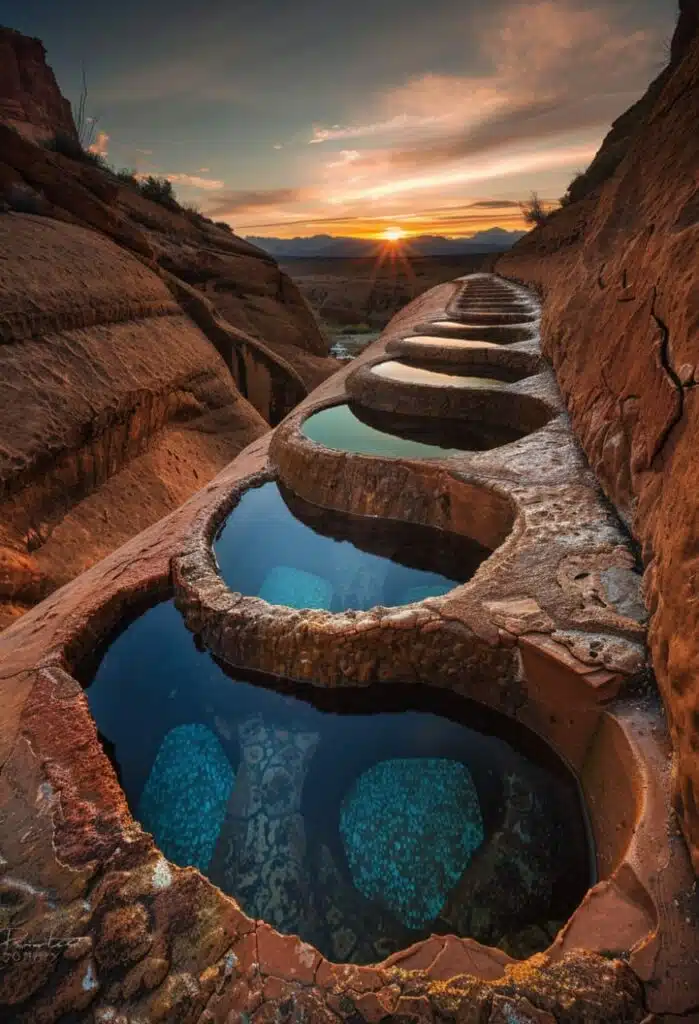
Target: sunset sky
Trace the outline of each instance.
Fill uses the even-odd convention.
[[[93,0],[0,0],[0,23],[41,38],[64,93],[75,103],[79,94],[81,63],[85,63],[89,87],[88,111],[99,116],[100,144],[110,163],[172,178],[179,198],[198,203],[204,213],[229,222],[240,234],[285,236],[318,234],[375,236],[394,226],[410,234],[468,235],[487,227],[521,228],[518,202],[535,189],[546,199],[557,200],[576,171],[588,165],[611,121],[637,98],[661,68],[676,16],[674,0],[527,0],[354,0],[345,4],[339,0],[122,0],[116,5]]]

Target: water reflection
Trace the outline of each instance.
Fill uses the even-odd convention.
[[[356,403],[347,403],[322,410],[305,420],[301,428],[303,434],[311,440],[332,449],[388,458],[424,459],[447,458],[464,452],[489,450],[514,441],[523,436],[524,431],[506,425],[431,417],[422,417],[371,410]]]
[[[273,482],[246,491],[224,524],[213,546],[222,576],[231,589],[288,607],[322,609],[333,612],[405,604],[444,594],[469,579],[491,551],[471,539],[446,532],[401,522],[331,512],[303,501]]]

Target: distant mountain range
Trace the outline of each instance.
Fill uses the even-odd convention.
[[[371,257],[387,243],[380,240],[371,240],[348,237],[324,235],[286,239],[271,237],[245,236],[246,240],[271,254],[277,259],[351,257]],[[527,232],[520,231],[509,232],[501,228],[495,227],[466,238],[449,238],[437,235],[425,235],[408,238],[400,244],[411,256],[434,256],[497,252],[507,250]]]

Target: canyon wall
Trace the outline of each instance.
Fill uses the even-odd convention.
[[[268,254],[200,215],[174,205],[171,209],[142,197],[135,182],[126,182],[80,154],[66,155],[50,147],[57,135],[77,139],[68,102],[62,97],[40,42],[0,28],[0,627],[176,506],[220,471],[239,451],[286,415],[312,388],[337,368],[305,299]]]
[[[595,171],[579,199],[554,214],[498,261],[497,272],[535,287],[546,298],[542,330],[544,352],[553,363],[573,424],[599,480],[639,543],[645,567],[645,594],[651,615],[650,642],[653,665],[666,706],[675,749],[675,802],[692,853],[695,869],[699,871],[699,527],[699,273],[699,2],[683,0],[669,65],[639,103],[615,125],[592,166]]]

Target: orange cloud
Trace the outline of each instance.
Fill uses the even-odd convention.
[[[489,74],[463,76],[426,74],[377,95],[375,116],[347,126],[315,127],[311,143],[381,137],[384,141],[384,151],[368,150],[365,159],[369,168],[373,158],[381,171],[380,160],[390,148],[385,162],[392,167],[442,163],[511,141],[552,136],[592,126],[606,126],[646,80],[656,41],[648,31],[629,32],[609,9],[583,7],[574,0],[536,0],[530,3],[511,5],[500,20],[482,14],[479,29],[481,51],[490,58],[492,69]]]
[[[331,128],[314,127],[313,134],[308,144],[312,144],[361,138],[376,135],[384,135],[422,129],[442,124],[450,118],[451,114],[442,113],[434,113],[424,116],[420,115],[398,114],[392,117],[368,123],[346,126],[335,125]]]
[[[236,214],[236,222],[250,228],[273,227],[276,234],[286,234],[300,224],[324,226],[324,230],[375,236],[388,219],[412,233],[464,234],[495,225],[511,228],[523,226],[516,198],[537,187],[545,193],[552,187],[561,195],[575,170],[588,164],[613,118],[645,87],[658,41],[647,31],[629,32],[620,5],[570,0],[510,0],[504,5],[484,5],[470,19],[469,29],[476,38],[486,69],[474,75],[423,74],[377,93],[372,103],[345,124],[314,125],[306,165],[316,182],[310,187],[227,193],[217,196],[213,215]],[[504,200],[476,198],[481,191],[507,196]],[[537,177],[548,184],[538,187]]]
[[[359,200],[377,200],[402,194],[441,188],[449,186],[480,183],[533,171],[542,171],[589,162],[597,150],[594,144],[544,149],[538,148],[529,151],[503,152],[479,161],[472,160],[462,165],[415,176],[393,179],[335,194],[328,201],[334,204],[343,204]]]
[[[104,157],[108,156],[108,146],[110,138],[109,134],[103,131],[99,131],[95,139],[88,148],[88,151],[94,154]]]
[[[355,150],[341,150],[338,159],[327,163],[326,167],[330,169],[337,168],[345,168],[349,165],[352,164],[361,159],[361,155],[359,151]]]
[[[193,175],[182,173],[170,173],[163,176],[167,178],[174,184],[178,184],[206,191],[217,191],[222,189],[226,186],[224,181],[206,178],[197,175]]]

